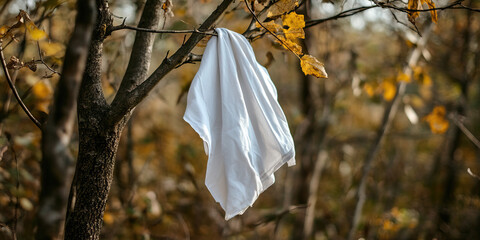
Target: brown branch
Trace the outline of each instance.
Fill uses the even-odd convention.
[[[457,114],[452,114],[448,117],[450,117],[454,123],[465,135],[476,147],[480,149],[480,142],[474,135],[471,131],[467,129],[463,123],[463,122]]]
[[[152,29],[158,26],[161,18],[162,8],[162,1],[154,0],[148,0],[145,4],[137,29],[141,29],[145,31],[137,31],[131,54],[125,74],[122,80],[115,98],[118,96],[122,96],[131,91],[147,77],[148,70],[150,66],[153,45],[155,36],[151,31],[153,31]]]
[[[370,9],[380,7],[377,5],[373,5],[371,6],[364,6],[347,10],[339,13],[333,16],[321,19],[311,20],[307,21],[305,25],[305,28],[308,28],[314,26],[318,24],[332,20],[335,20],[351,16]]]
[[[46,68],[52,72],[61,76],[61,74],[51,67],[44,61],[43,54],[42,54],[40,46],[38,41],[37,40],[37,45],[38,53],[40,60],[39,58],[40,63],[44,65]]]
[[[216,21],[234,0],[224,0],[217,8],[203,23],[199,28],[197,32],[192,33],[188,40],[170,57],[164,59],[162,63],[157,68],[148,78],[137,87],[131,91],[117,96],[115,98],[111,105],[109,113],[109,117],[106,118],[110,125],[115,124],[122,120],[126,114],[130,111],[145,98],[161,79],[176,67],[183,62],[199,41],[206,35],[204,32],[209,31]]]
[[[137,27],[126,25],[122,23],[121,25],[112,27],[110,30],[110,32],[127,29],[129,30],[133,30],[142,32],[155,33],[169,33],[176,34],[195,33],[201,33],[207,35],[217,36],[217,35],[213,30],[201,31],[197,30],[199,29],[187,30],[158,30],[145,28]]]
[[[364,6],[346,10],[330,17],[319,19],[311,20],[306,22],[305,29],[331,20],[336,20],[354,15],[373,8],[378,8],[378,7],[382,8],[391,9],[406,13],[418,12],[441,11],[451,9],[460,10],[460,9],[478,12],[480,12],[480,9],[476,9],[472,8],[462,5],[463,0],[459,0],[445,6],[429,9],[410,9],[396,6],[391,3],[386,3],[382,2],[374,1],[375,5],[369,6]]]
[[[0,38],[0,59],[4,72],[5,76],[10,87],[15,97],[22,108],[27,115],[35,125],[39,128],[41,128],[41,124],[32,114],[23,102],[19,95],[13,82],[8,71],[6,64],[2,46],[1,47],[2,41]]]

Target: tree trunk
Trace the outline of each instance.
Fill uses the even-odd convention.
[[[81,124],[79,124],[80,139],[79,146],[79,154],[76,168],[77,170],[73,187],[74,195],[72,201],[73,210],[68,214],[65,239],[99,239],[100,233],[102,226],[103,216],[113,176],[114,162],[115,156],[118,146],[121,131],[123,126],[115,128],[104,128],[89,123],[98,120],[97,116],[90,116]]]
[[[161,79],[172,70],[183,62],[194,47],[205,35],[201,33],[193,33],[187,41],[170,57],[165,59],[147,79],[147,74],[150,64],[154,35],[150,33],[142,32],[137,33],[127,71],[113,102],[109,105],[105,99],[102,87],[101,72],[104,39],[112,32],[113,23],[107,0],[96,0],[97,4],[98,15],[89,50],[87,62],[81,85],[78,100],[79,151],[75,174],[70,193],[65,232],[65,239],[99,239],[101,231],[104,212],[114,173],[115,157],[119,143],[121,133],[136,105],[141,102]],[[143,28],[155,28],[160,18],[162,1],[154,0],[147,0],[138,27]],[[198,29],[203,32],[209,30],[214,23],[234,0],[224,0]]]

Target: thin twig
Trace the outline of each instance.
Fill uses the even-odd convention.
[[[406,13],[419,12],[425,12],[451,9],[462,10],[460,9],[472,11],[480,12],[480,9],[476,9],[465,6],[462,4],[463,0],[459,0],[445,6],[441,7],[434,8],[428,9],[411,9],[403,7],[399,7],[394,5],[381,2],[374,1],[376,5],[368,6],[364,6],[346,10],[330,17],[319,19],[311,20],[306,22],[305,29],[327,21],[340,19],[354,15],[373,8],[378,8],[378,7],[382,8],[393,9],[402,12]]]
[[[126,25],[122,23],[121,25],[117,26],[113,26],[109,31],[110,33],[119,30],[127,29],[132,30],[145,32],[154,33],[177,33],[181,34],[190,33],[201,33],[207,35],[217,36],[217,34],[212,30],[205,31],[201,31],[197,29],[189,30],[157,30],[145,28],[141,28],[132,26]]]
[[[333,16],[321,19],[311,20],[307,21],[305,25],[305,28],[308,28],[316,25],[330,20],[334,20],[351,16],[370,9],[380,7],[377,5],[374,5],[370,6],[364,6],[347,10],[339,13]]]
[[[275,34],[263,25],[259,20],[252,9],[251,9],[246,0],[244,0],[245,4],[255,20],[258,22],[261,27],[262,27],[277,39],[283,45],[290,51],[295,54],[295,56],[299,59],[301,59],[301,57],[296,53],[282,40]]]
[[[18,214],[18,210],[20,206],[19,201],[19,192],[20,182],[18,166],[18,162],[17,155],[14,148],[12,143],[10,141],[10,148],[12,152],[15,162],[16,180],[16,195],[15,193],[16,200],[14,212],[13,232],[13,239],[16,240],[17,238],[16,234],[17,230]]]
[[[57,74],[61,76],[61,74],[51,67],[44,61],[42,51],[41,53],[41,49],[38,41],[37,40],[37,45],[38,53],[40,60],[39,60],[46,68],[52,72]]]
[[[27,115],[37,127],[41,129],[41,124],[32,114],[23,102],[18,93],[15,86],[12,81],[7,68],[4,55],[3,53],[3,49],[1,45],[2,40],[0,39],[0,59],[2,66],[3,67],[5,76],[10,87],[15,97],[22,108]]]
[[[450,119],[452,119],[454,123],[465,135],[476,147],[480,149],[480,141],[474,136],[472,132],[467,129],[463,123],[459,118],[458,115],[452,114],[451,116],[450,114]]]

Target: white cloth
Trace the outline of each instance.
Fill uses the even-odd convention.
[[[257,62],[252,47],[243,35],[225,29],[217,28],[218,37],[212,37],[207,44],[198,72],[193,80],[188,94],[186,111],[184,118],[200,136],[203,140],[208,160],[206,176],[206,185],[214,198],[226,212],[226,220],[244,212],[248,207],[252,205],[260,194],[275,182],[274,172],[287,162],[289,166],[295,165],[295,157],[294,145],[285,116],[278,102],[276,89],[271,80],[266,69]]]

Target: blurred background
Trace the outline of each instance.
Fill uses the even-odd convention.
[[[276,183],[262,194],[252,207],[241,216],[225,221],[223,211],[210,194],[204,184],[207,159],[201,139],[182,118],[186,104],[186,92],[200,64],[187,64],[169,74],[137,108],[123,134],[118,153],[114,180],[104,218],[102,239],[344,239],[480,239],[480,177],[480,145],[477,139],[480,132],[480,15],[477,10],[453,9],[438,11],[438,23],[432,23],[430,12],[421,12],[414,27],[407,19],[407,13],[389,8],[372,8],[347,17],[327,19],[347,10],[372,5],[368,0],[312,0],[295,11],[307,20],[306,38],[299,42],[307,52],[324,63],[329,79],[320,79],[305,76],[295,55],[287,51],[268,34],[252,42],[258,61],[267,68],[278,91],[279,101],[286,115],[295,140],[297,165],[291,168],[283,167],[276,173]],[[4,226],[16,226],[18,239],[33,239],[34,221],[40,185],[40,132],[26,116],[14,99],[2,72],[0,78],[0,231],[10,231]],[[38,43],[47,64],[60,71],[65,48],[74,24],[75,1],[66,0],[0,0],[0,26],[15,24],[15,17],[22,8],[49,36]],[[39,120],[45,118],[58,76],[40,64],[35,72],[25,67],[14,71],[16,86],[25,103]],[[105,40],[103,64],[103,84],[106,98],[112,101],[126,68],[135,32],[122,29]],[[213,11],[220,1],[212,0],[173,0],[173,16],[165,18],[158,28],[173,29],[194,29]],[[116,24],[137,24],[144,1],[111,0],[110,5]],[[243,34],[252,18],[242,1],[236,1],[217,25]],[[25,62],[39,58],[37,43],[24,34],[20,34],[7,48],[3,42],[7,62],[13,55]],[[168,52],[172,53],[183,43],[184,34],[157,34],[151,70],[158,66]],[[480,0],[465,0],[462,5],[479,9]],[[207,41],[203,41],[193,52],[201,55]],[[77,135],[70,146],[73,153],[77,151]],[[439,7],[452,3],[441,0],[433,2]],[[310,26],[308,20],[326,19],[320,23]],[[406,7],[406,2],[397,1],[399,6]]]

